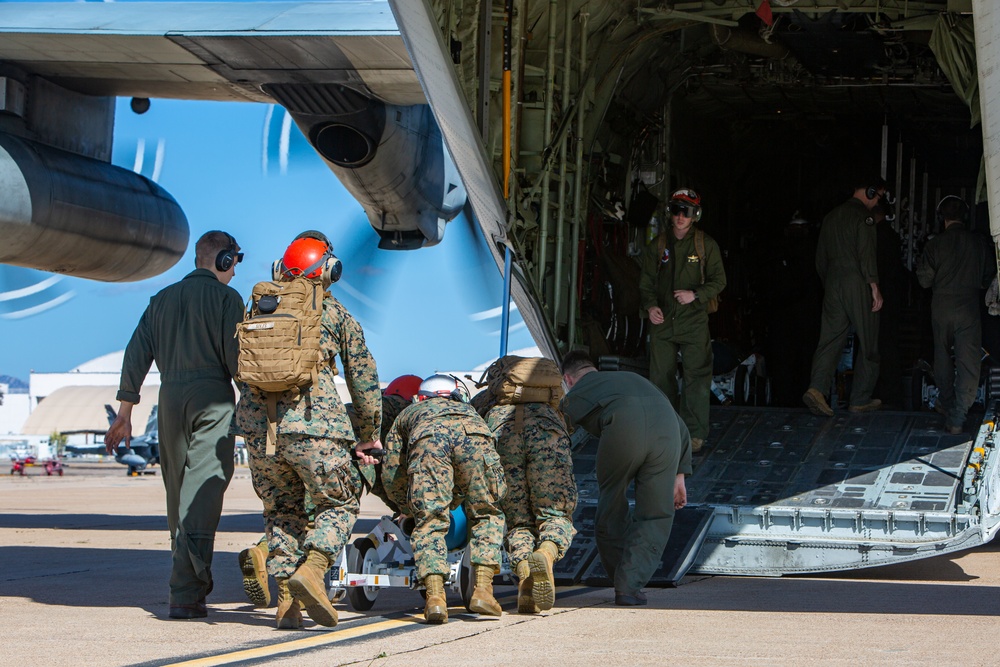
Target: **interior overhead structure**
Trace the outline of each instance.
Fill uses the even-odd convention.
[[[642,356],[643,322],[638,309],[636,256],[664,219],[664,201],[679,187],[693,187],[703,198],[703,227],[721,243],[730,280],[719,315],[713,316],[713,336],[727,338],[744,351],[754,345],[752,304],[768,298],[753,282],[761,247],[795,217],[818,225],[825,213],[849,196],[854,179],[884,177],[895,196],[894,225],[902,239],[901,261],[911,267],[923,239],[934,230],[934,206],[943,194],[957,194],[972,204],[986,201],[976,61],[975,33],[972,0],[708,0],[697,2],[569,0],[432,1],[433,8],[508,206],[507,238],[519,266],[531,280],[559,349],[587,345],[593,353]],[[986,206],[973,207],[973,227],[989,228]]]

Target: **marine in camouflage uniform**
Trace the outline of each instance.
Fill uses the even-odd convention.
[[[497,451],[503,466],[509,492],[500,503],[508,524],[505,542],[510,564],[519,579],[518,611],[522,613],[532,613],[551,608],[554,601],[554,582],[550,579],[551,565],[565,555],[576,532],[571,518],[577,501],[577,489],[573,471],[570,441],[562,415],[546,403],[527,403],[516,405],[495,405],[487,411],[486,420],[497,441]]]
[[[428,605],[425,614],[431,623],[447,621],[446,607],[443,603],[443,583],[450,571],[446,541],[451,510],[463,504],[471,533],[468,547],[479,590],[489,582],[489,600],[482,594],[478,606],[475,592],[470,607],[473,611],[499,616],[501,611],[492,595],[492,579],[499,565],[505,518],[498,504],[506,492],[505,478],[490,428],[469,404],[442,396],[422,400],[404,409],[396,419],[385,443],[386,455],[382,465],[382,484],[378,494],[391,506],[411,515],[416,522],[411,537],[418,579],[427,587]],[[443,609],[431,603],[439,590]]]
[[[358,421],[361,441],[377,441],[381,423],[381,398],[376,365],[365,343],[363,330],[349,312],[327,291],[323,303],[321,346],[326,362],[319,371],[318,382],[302,391],[284,391],[277,397],[277,432],[276,453],[266,455],[266,394],[244,383],[233,421],[233,432],[246,437],[253,485],[264,505],[264,517],[269,549],[268,570],[280,585],[312,561],[323,573],[342,551],[357,517],[362,486],[360,474],[351,461],[351,452],[356,444],[351,422],[335,388],[335,356],[339,356]],[[335,625],[336,615],[327,598],[325,606],[319,600],[303,601],[313,620],[325,625]],[[307,495],[315,506],[313,526],[308,528]],[[279,598],[279,627],[298,627],[293,623],[281,626],[281,602]]]
[[[248,598],[256,607],[269,607],[271,598],[267,580],[267,560],[269,556],[269,547],[268,538],[266,534],[255,545],[241,551],[239,555],[239,563],[243,577],[243,587]],[[383,394],[382,401],[381,440],[385,440],[396,416],[412,402],[400,396]],[[345,406],[356,440],[361,440],[361,424],[352,403]],[[307,487],[303,504],[307,522],[307,530],[312,528],[315,509]],[[361,466],[361,471],[370,487],[376,483],[379,467],[373,466]]]

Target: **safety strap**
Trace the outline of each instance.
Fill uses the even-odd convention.
[[[524,419],[524,404],[518,404],[515,406],[514,417],[515,415],[514,426],[514,432],[519,434],[523,431]]]
[[[700,229],[695,229],[694,232],[695,250],[699,258],[699,263],[701,274],[701,284],[704,285],[706,280],[705,277],[705,263],[704,259],[705,257],[704,234]]]
[[[266,446],[266,455],[271,456],[275,455],[276,451],[277,396],[277,392],[265,392],[266,400],[267,425]]]

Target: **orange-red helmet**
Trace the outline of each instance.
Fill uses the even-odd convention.
[[[282,258],[282,262],[286,273],[292,276],[304,276],[308,278],[320,278],[328,249],[328,245],[317,239],[311,238],[302,238],[294,240],[287,248]]]
[[[321,279],[326,287],[338,281],[342,272],[342,263],[333,253],[332,245],[321,232],[307,231],[298,235],[287,248],[281,260],[275,263],[272,272],[274,280],[288,279],[301,276],[311,279]]]
[[[423,380],[419,376],[413,375],[403,375],[396,378],[389,383],[383,391],[385,396],[394,395],[399,396],[408,401],[412,401],[414,395],[416,395]]]

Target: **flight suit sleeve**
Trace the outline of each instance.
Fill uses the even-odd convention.
[[[678,472],[690,476],[693,472],[690,431],[684,421],[678,417],[677,418],[681,440],[681,455],[678,467]]]
[[[859,270],[865,282],[869,284],[878,282],[876,254],[877,243],[875,225],[869,224],[863,219],[858,222],[857,238],[858,250]]]
[[[584,428],[594,436],[600,436],[600,433],[593,433],[590,429],[586,429],[581,422],[594,410],[599,406],[580,392],[572,390],[566,394],[560,403],[559,408],[566,420],[568,432],[572,433],[577,427]]]
[[[153,346],[150,310],[148,306],[134,331],[125,351],[124,355],[119,388],[116,400],[132,403],[139,403],[141,386],[153,362]]]
[[[639,289],[641,302],[642,316],[646,315],[649,309],[659,305],[656,289],[657,266],[659,261],[657,240],[653,239],[645,248],[640,257],[640,268]]]
[[[704,303],[720,294],[726,286],[727,282],[721,251],[716,241],[705,234],[705,260],[706,264],[705,271],[705,282],[697,290],[699,301]]]
[[[363,443],[379,439],[381,431],[382,401],[376,365],[366,345],[362,328],[352,316],[345,311],[342,326],[341,347],[340,354],[344,369],[345,379],[358,419],[360,439]]]
[[[232,378],[237,378],[239,352],[239,344],[236,335],[236,327],[244,318],[244,305],[238,293],[233,289],[226,297],[221,323],[222,349],[227,370]]]

